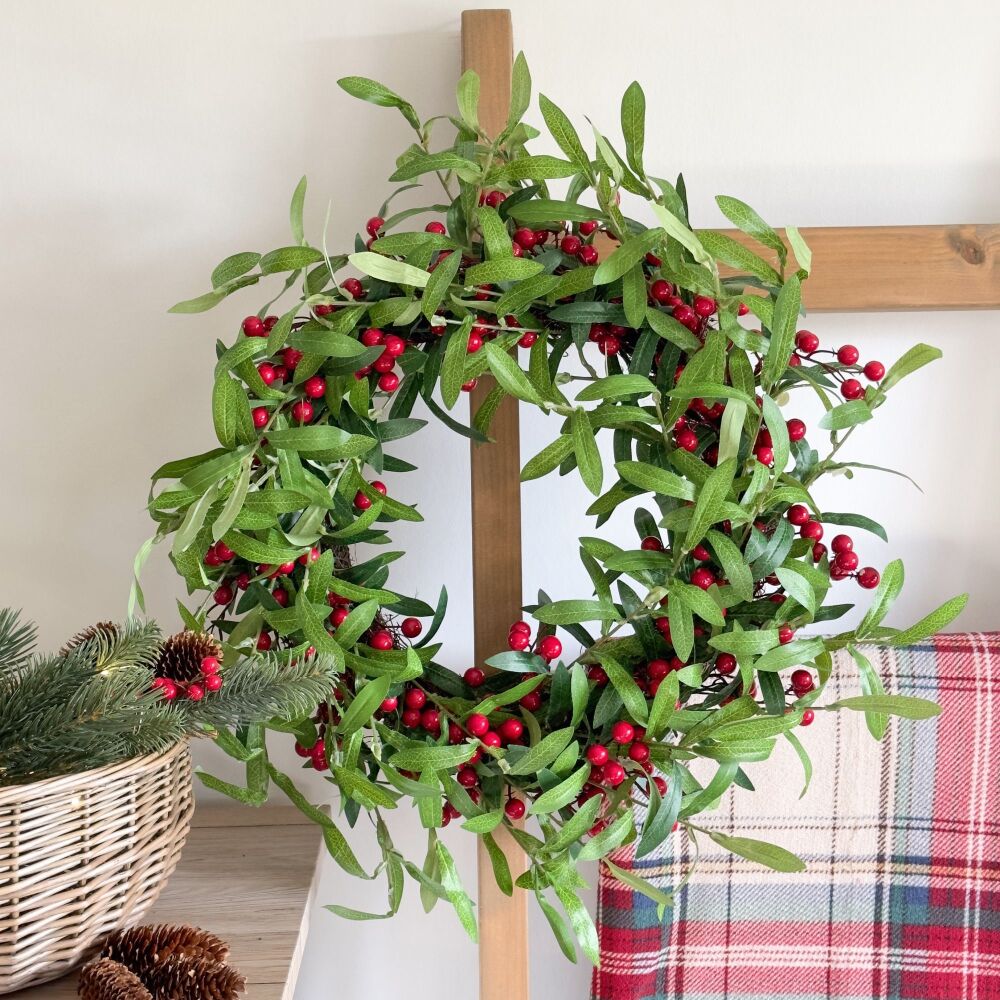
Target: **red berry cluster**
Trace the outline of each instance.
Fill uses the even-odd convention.
[[[867,381],[875,383],[881,381],[885,374],[885,367],[881,362],[873,360],[861,365],[859,349],[848,343],[835,350],[820,350],[820,338],[809,330],[799,330],[795,339],[796,350],[789,359],[789,364],[793,367],[801,365],[803,358],[818,365],[827,375],[840,384],[840,392],[846,401],[864,398],[865,388],[853,373],[863,373]]]
[[[836,534],[829,545],[833,555],[830,561],[830,575],[832,580],[842,580],[849,577],[856,579],[861,588],[872,589],[877,587],[880,581],[880,574],[876,568],[869,566],[859,569],[859,558],[854,549],[853,539],[847,534]],[[789,522],[798,529],[800,537],[813,541],[812,555],[814,562],[820,562],[827,554],[827,548],[821,541],[824,535],[823,526],[818,520],[814,519],[805,505],[795,504],[788,508],[786,515]]]
[[[221,666],[220,660],[212,655],[202,659],[200,665],[200,676],[193,680],[185,682],[165,677],[158,677],[153,680],[152,687],[160,692],[164,699],[170,701],[183,697],[193,701],[202,701],[208,692],[218,692],[223,686],[223,679],[220,672]]]

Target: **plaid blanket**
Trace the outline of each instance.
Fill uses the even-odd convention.
[[[801,802],[802,767],[784,740],[769,765],[746,768],[759,791],[733,790],[702,825],[780,843],[808,861],[807,873],[778,874],[731,855],[702,838],[699,869],[661,924],[654,904],[602,872],[598,912],[602,962],[593,979],[594,1000],[760,1000],[778,998],[858,1000],[986,1000],[1000,996],[1000,633],[940,635],[928,644],[893,651],[866,649],[889,691],[933,698],[943,706],[942,716],[922,723],[893,719],[881,745],[870,738],[862,714],[817,712],[815,724],[799,733],[815,764],[815,777]],[[691,862],[691,845],[679,830],[660,853],[636,861],[627,847],[618,861],[668,891]],[[856,693],[854,664],[846,654],[838,661],[831,693],[837,697]]]

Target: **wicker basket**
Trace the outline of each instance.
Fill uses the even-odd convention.
[[[153,902],[176,865],[187,834],[193,806],[189,752],[184,742],[167,751],[80,773],[0,789],[0,994],[62,975],[84,959],[105,934],[137,921]]]

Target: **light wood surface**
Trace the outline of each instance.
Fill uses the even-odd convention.
[[[305,939],[314,878],[320,846],[320,830],[293,809],[280,807],[262,809],[204,805],[197,806],[189,838],[177,869],[143,923],[189,923],[214,932],[232,946],[231,962],[248,978],[247,1000],[292,1000]],[[75,973],[57,981],[10,994],[5,1000],[67,1000],[77,997]]]
[[[520,617],[522,598],[519,430],[517,400],[507,396],[496,415],[490,431],[495,443],[488,445],[471,444],[472,524],[475,653],[479,666],[488,655],[505,648],[509,624]],[[528,1000],[527,895],[517,891],[512,899],[503,895],[496,886],[488,854],[480,844],[478,856],[478,908],[480,935],[480,1000]],[[511,16],[509,10],[469,10],[462,13],[462,66],[477,71],[481,80],[479,120],[486,133],[496,135],[505,125],[509,105],[513,51]],[[525,868],[524,855],[510,837],[498,837],[508,854],[515,875]],[[491,378],[482,378],[470,401],[473,409],[480,405],[494,383]]]

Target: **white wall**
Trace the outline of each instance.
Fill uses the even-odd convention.
[[[424,114],[447,110],[458,69],[458,2],[352,4],[178,1],[170,5],[7,0],[0,74],[0,271],[4,278],[6,429],[0,438],[3,600],[36,616],[49,643],[91,620],[123,613],[132,554],[150,531],[143,509],[148,473],[163,460],[210,446],[210,366],[215,336],[231,337],[249,299],[196,318],[168,317],[166,306],[207,288],[210,268],[230,252],[285,243],[287,198],[301,173],[310,175],[308,221],[315,236],[332,201],[331,245],[345,241],[382,200],[393,155],[410,139],[401,118],[342,96],[333,81],[350,72],[378,77],[411,98]],[[1000,215],[998,115],[1000,16],[991,0],[843,2],[819,8],[788,2],[547,3],[513,0],[516,45],[526,50],[537,84],[582,125],[584,113],[614,133],[620,92],[636,76],[645,84],[650,111],[647,159],[667,175],[683,167],[699,225],[717,224],[712,194],[738,193],[778,225],[996,221]],[[974,591],[963,627],[995,628],[998,614],[984,575],[1000,555],[993,515],[1000,454],[991,402],[996,313],[816,317],[811,326],[829,343],[851,341],[887,362],[918,338],[941,345],[946,359],[899,390],[874,425],[858,434],[857,459],[894,463],[922,481],[923,495],[894,479],[866,477],[832,488],[829,504],[854,504],[891,526],[891,546],[864,543],[876,566],[897,553],[905,558],[911,580],[896,613],[902,622],[958,589]],[[425,919],[414,897],[394,923],[350,925],[317,910],[298,997],[321,998],[475,996],[475,952],[444,909]],[[431,598],[442,580],[453,594],[445,661],[460,670],[472,661],[466,443],[431,427],[411,448],[425,474],[404,480],[408,498],[420,501],[427,523],[398,533],[410,552],[394,582]],[[574,480],[525,486],[525,596],[541,585],[557,596],[580,594],[586,585],[575,555],[585,498]],[[534,996],[584,996],[587,971],[566,969],[541,926],[532,924]],[[151,608],[170,627],[177,586],[162,552],[146,571]],[[382,888],[359,887],[330,866],[319,898],[379,909]],[[474,846],[458,831],[448,839],[470,884],[474,876]],[[555,434],[537,414],[524,415],[525,452]],[[404,821],[397,841],[419,855],[423,835]]]

